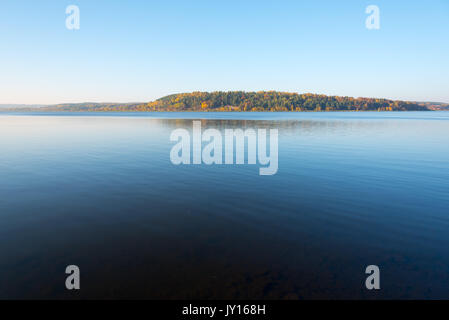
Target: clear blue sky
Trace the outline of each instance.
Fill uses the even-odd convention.
[[[407,1],[403,0],[387,1],[319,1],[263,1],[213,1],[169,1],[63,0],[45,1],[1,0],[0,8],[0,103],[52,103],[94,101],[149,101],[171,93],[196,91],[231,90],[274,90],[355,96],[380,97],[409,100],[449,102],[449,0]],[[365,29],[365,8],[372,3],[380,8],[380,30]],[[80,7],[80,30],[67,30],[65,24],[66,16],[65,9],[70,3]]]

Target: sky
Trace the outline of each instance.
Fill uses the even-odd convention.
[[[418,101],[449,102],[449,0],[341,1],[330,0],[284,1],[247,0],[207,1],[68,0],[41,1],[1,0],[0,5],[0,104],[47,104],[77,102],[147,102],[172,93],[199,91],[220,91],[241,90],[250,91],[273,90],[304,93],[306,92],[357,97],[374,97]],[[80,12],[80,30],[69,30],[66,26],[66,7],[70,5],[78,5]],[[379,7],[380,29],[366,29],[365,21],[369,15],[364,11],[369,4]]]

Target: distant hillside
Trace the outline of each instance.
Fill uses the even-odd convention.
[[[303,94],[271,91],[267,92],[251,92],[236,91],[232,92],[201,92],[185,93],[170,95],[149,103],[138,106],[133,110],[140,111],[410,111],[414,110],[423,111],[429,110],[426,106],[411,102],[369,98],[358,98],[320,95],[316,94]]]
[[[26,112],[30,111],[57,112],[61,111],[72,112],[78,112],[101,111],[128,111],[139,106],[143,103],[97,103],[87,102],[85,103],[70,103],[51,105],[40,105],[38,108],[33,105],[3,105],[5,106],[2,111],[19,111]]]
[[[11,111],[17,110],[24,111],[95,111],[99,112],[104,111],[418,111],[441,110],[449,109],[449,105],[429,102],[412,102],[373,98],[357,98],[337,96],[330,96],[307,93],[303,94],[271,91],[263,92],[249,92],[239,91],[223,92],[200,92],[172,94],[148,103],[87,103],[61,104],[35,108],[29,108],[11,109]]]
[[[422,102],[418,104],[421,104],[427,107],[428,109],[438,111],[449,111],[449,104],[445,103],[435,102]]]
[[[37,109],[35,108],[47,107],[47,105],[39,105],[33,104],[35,105],[19,104],[0,104],[0,110],[3,109],[16,109],[20,108],[21,109],[28,108]]]
[[[142,103],[95,103],[88,102],[84,103],[71,103],[52,105],[40,110],[51,111],[129,111],[138,106],[142,105]]]

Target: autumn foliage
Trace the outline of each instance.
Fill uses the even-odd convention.
[[[303,94],[271,91],[263,92],[253,92],[234,91],[230,92],[199,92],[175,94],[164,97],[149,103],[135,106],[129,109],[136,111],[338,111],[395,111],[418,110],[428,110],[428,108],[422,105],[409,102],[370,98],[358,98],[334,96],[330,96],[315,94]]]

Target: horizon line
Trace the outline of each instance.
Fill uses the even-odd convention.
[[[400,99],[389,98],[370,96],[372,97],[364,96],[358,96],[358,97],[347,95],[333,95],[320,93],[304,92],[289,91],[269,90],[259,90],[257,91],[253,90],[249,91],[243,90],[224,90],[204,91],[197,90],[193,91],[189,91],[173,93],[167,94],[153,100],[141,101],[92,101],[70,102],[48,103],[0,103],[0,106],[40,106],[44,107],[61,105],[76,104],[90,104],[88,103],[97,104],[144,104],[159,100],[163,98],[168,96],[180,94],[203,93],[226,92],[243,92],[248,93],[269,92],[288,93],[302,95],[304,94],[319,95],[331,97],[348,97],[356,99],[383,99],[393,101],[400,101],[418,103],[449,104],[449,101],[418,100]]]

